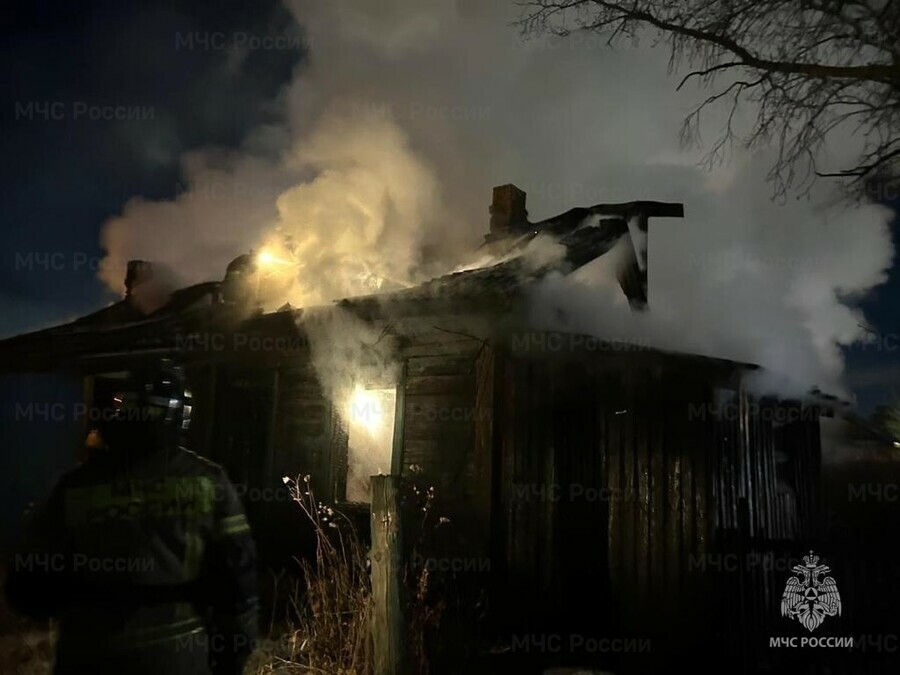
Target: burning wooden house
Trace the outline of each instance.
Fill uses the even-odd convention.
[[[798,402],[753,398],[741,384],[753,365],[570,334],[533,330],[527,321],[529,289],[550,271],[565,275],[619,246],[618,282],[635,311],[648,311],[646,232],[655,218],[684,216],[681,204],[636,202],[579,208],[540,222],[528,221],[524,193],[511,185],[495,188],[487,246],[502,252],[493,264],[440,277],[414,288],[336,302],[335,310],[375,336],[368,345],[382,367],[369,369],[347,400],[335,400],[314,361],[316,312],[290,309],[266,313],[251,310],[253,262],[248,256],[233,262],[224,280],[182,289],[154,313],[142,315],[129,300],[134,286],[149,267],[131,264],[123,301],[71,323],[0,342],[0,365],[7,372],[53,371],[83,378],[85,399],[110,386],[109,376],[139,359],[170,355],[186,363],[193,389],[192,448],[224,464],[243,490],[262,550],[275,551],[285,538],[284,519],[290,510],[282,477],[310,474],[319,498],[365,510],[367,477],[375,471],[405,476],[435,489],[435,512],[448,519],[447,534],[428,560],[434,566],[487,588],[495,623],[509,638],[502,650],[540,660],[535,636],[558,637],[560,653],[584,647],[564,636],[613,637],[638,650],[648,647],[655,653],[686,652],[707,638],[729,597],[716,592],[733,582],[720,573],[738,542],[801,541],[815,533],[816,479],[820,457],[818,409]],[[535,268],[518,252],[539,235],[550,235],[564,247],[564,257]]]

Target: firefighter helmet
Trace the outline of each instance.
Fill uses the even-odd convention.
[[[178,441],[182,433],[188,430],[191,418],[192,399],[183,368],[169,359],[162,359],[152,363],[135,367],[122,375],[114,390],[112,400],[103,412],[100,432],[106,444],[114,449],[124,442],[134,445],[147,443],[167,445]]]

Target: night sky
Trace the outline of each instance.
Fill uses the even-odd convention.
[[[3,223],[0,246],[0,335],[7,336],[69,320],[103,306],[116,298],[96,277],[96,266],[102,255],[98,242],[102,223],[135,196],[157,199],[173,197],[180,190],[179,156],[187,150],[211,145],[236,147],[249,131],[274,116],[273,99],[306,57],[301,49],[254,49],[235,65],[231,52],[214,44],[186,46],[186,36],[245,34],[249,36],[280,35],[295,25],[283,7],[274,0],[210,2],[121,3],[117,1],[19,3],[0,10],[3,57],[2,149]],[[900,382],[900,278],[895,267],[888,281],[861,302],[870,324],[882,333],[877,343],[851,348],[847,353],[849,383],[865,413],[893,396],[894,383]],[[140,108],[149,112],[135,119],[91,120],[85,106]]]
[[[0,10],[3,34],[3,216],[0,303],[3,335],[10,335],[79,316],[115,298],[96,278],[96,266],[102,254],[98,244],[101,224],[135,195],[154,199],[173,197],[180,189],[179,155],[190,148],[210,145],[235,146],[249,129],[267,120],[267,106],[303,56],[301,50],[254,50],[235,68],[229,64],[229,50],[187,44],[188,37],[215,34],[265,36],[295,24],[277,1],[253,2],[193,3],[189,2],[123,3],[113,1],[24,3]],[[151,111],[141,119],[93,120],[83,106],[121,106]],[[49,104],[46,115],[26,113],[29,102]]]

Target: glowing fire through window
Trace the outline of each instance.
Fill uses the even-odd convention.
[[[369,389],[357,385],[347,401],[345,416],[348,429],[348,437],[346,499],[350,501],[363,502],[369,501],[369,478],[373,475],[389,473],[391,466],[396,395],[395,389]]]
[[[386,414],[384,407],[385,390],[371,390],[357,386],[350,399],[350,416],[353,423],[363,427],[371,434],[375,434],[384,423]]]

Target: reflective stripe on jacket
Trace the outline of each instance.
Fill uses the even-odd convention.
[[[136,658],[126,671],[130,674],[165,671],[170,675],[186,672],[238,672],[256,639],[256,555],[250,529],[236,492],[221,467],[181,447],[135,456],[120,453],[98,456],[65,475],[55,488],[44,510],[38,514],[6,586],[12,606],[27,614],[58,617],[60,625],[57,653],[57,672],[99,672],[118,659]],[[138,656],[152,666],[142,670]]]

